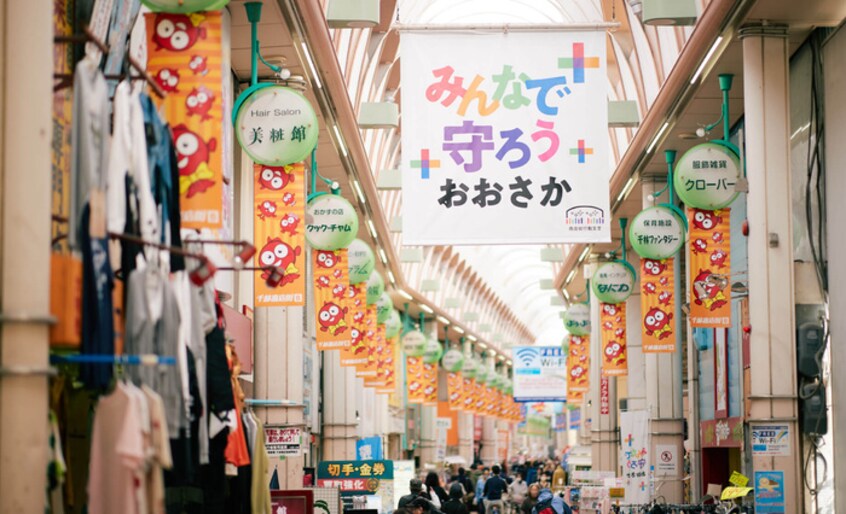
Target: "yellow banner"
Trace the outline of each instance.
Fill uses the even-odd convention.
[[[341,349],[347,347],[351,344],[351,333],[347,291],[349,286],[348,277],[347,250],[343,249],[335,251],[316,250],[312,252],[314,276],[314,285],[316,333],[317,350]]]
[[[448,372],[447,378],[448,394],[448,402],[450,410],[464,410],[464,381],[460,372]]]
[[[413,403],[420,404],[424,403],[425,396],[424,391],[423,362],[421,357],[407,357],[406,362],[406,370],[408,394],[408,402]]]
[[[304,166],[301,162],[283,167],[270,167],[254,164],[254,240],[258,249],[254,259],[254,267],[276,267],[285,274],[277,287],[269,287],[266,282],[270,271],[255,271],[254,289],[256,306],[305,306],[305,244],[304,229],[300,222],[304,216],[305,195],[304,180]],[[283,186],[277,189],[262,186],[271,175]],[[286,201],[282,198],[294,198]]]
[[[717,328],[727,328],[731,326],[730,233],[730,209],[710,211],[697,209],[688,209],[688,215],[690,231],[690,253],[689,266],[691,281],[690,324],[694,327]]]
[[[641,278],[642,348],[643,353],[673,353],[676,349],[676,324],[673,320],[676,300],[674,293],[675,276],[674,259],[670,258],[665,260],[657,260],[643,259],[641,265]]]
[[[600,303],[600,311],[602,354],[602,363],[601,370],[603,376],[622,376],[627,375],[626,317],[626,303],[612,304]]]
[[[590,340],[589,336],[581,336],[569,335],[569,350],[567,362],[567,389],[568,399],[589,390],[590,344]]]
[[[146,13],[147,42],[148,54],[147,69],[168,96],[163,100],[164,116],[171,125],[179,171],[180,206],[182,227],[200,229],[206,228],[215,229],[222,227],[223,187],[223,124],[230,121],[224,119],[222,87],[223,73],[230,73],[222,68],[221,12],[210,11],[188,14]]]

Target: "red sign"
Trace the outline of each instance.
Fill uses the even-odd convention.
[[[319,487],[334,488],[339,489],[343,492],[375,492],[378,488],[379,479],[352,478],[339,479],[318,479],[317,483]]]
[[[609,389],[609,377],[602,377],[600,380],[600,415],[608,415],[610,412]]]
[[[280,512],[287,514],[312,514],[314,507],[314,492],[310,490],[287,490],[283,491],[277,490],[271,490],[271,512],[275,513]]]

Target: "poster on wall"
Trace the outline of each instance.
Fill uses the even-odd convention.
[[[551,32],[499,32],[483,33],[432,33],[408,32],[402,34],[402,145],[403,231],[404,245],[610,242],[609,180],[607,115],[606,38],[605,31]]]
[[[649,411],[642,410],[621,412],[620,417],[620,430],[622,454],[623,476],[625,483],[627,503],[638,504],[647,503],[650,498],[650,478],[649,474],[651,463],[649,452]]]
[[[520,402],[549,401],[565,401],[567,388],[566,361],[566,356],[560,346],[522,346],[512,348],[514,369],[513,383],[515,400]]]
[[[254,284],[255,306],[305,306],[305,244],[304,229],[301,222],[304,216],[305,195],[304,164],[297,163],[282,167],[270,167],[254,164],[254,240],[257,247],[254,266],[263,268],[272,266],[285,273],[277,286],[271,288],[266,282],[271,270],[256,271]]]
[[[642,316],[641,325],[643,353],[672,353],[676,351],[676,324],[674,320],[676,301],[674,291],[675,278],[674,259],[655,260],[643,258],[641,262],[641,310]]]
[[[785,514],[786,510],[785,505],[785,486],[784,471],[754,471],[755,505],[755,512],[761,514]]]
[[[731,270],[730,249],[730,208],[711,211],[691,208],[688,212],[690,231],[690,274],[691,294],[689,321],[692,327],[730,328],[731,324],[731,285],[730,274]]]
[[[163,102],[165,117],[171,127],[178,165],[181,218],[182,228],[217,229],[223,225],[223,167],[224,125],[230,123],[224,117],[222,86],[223,78],[222,29],[221,14],[218,10],[192,14],[146,13],[148,58],[147,70],[167,95]]]

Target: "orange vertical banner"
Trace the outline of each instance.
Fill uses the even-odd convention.
[[[383,358],[380,365],[380,372],[382,373],[383,385],[377,388],[377,393],[382,394],[391,394],[395,392],[396,382],[396,355],[398,342],[398,338],[396,337],[390,339],[386,339],[386,345],[383,354]]]
[[[278,287],[271,288],[265,281],[270,271],[255,271],[255,306],[301,306],[305,304],[305,242],[304,229],[300,223],[304,216],[305,203],[304,166],[301,162],[282,167],[270,167],[254,164],[254,240],[259,249],[254,259],[256,267],[275,266],[285,273]]]
[[[603,376],[620,376],[627,375],[626,317],[626,303],[612,304],[600,303],[601,338],[602,346],[602,363],[601,368]]]
[[[464,381],[460,372],[448,372],[447,378],[448,394],[448,404],[450,410],[464,410]]]
[[[436,405],[438,400],[438,364],[436,363],[432,364],[423,362],[424,389],[424,405]]]
[[[366,387],[377,388],[384,387],[385,383],[385,371],[383,367],[384,363],[387,342],[385,336],[385,327],[382,323],[377,325],[374,335],[374,340],[373,351],[369,357],[369,369],[374,372],[373,375],[365,377],[364,383]]]
[[[673,258],[662,260],[643,259],[641,265],[641,310],[643,317],[641,321],[642,329],[642,352],[647,353],[672,353],[676,351],[676,325],[673,320],[676,299],[674,293],[675,273]]]
[[[689,266],[691,281],[690,324],[694,327],[717,328],[727,328],[731,326],[730,233],[730,208],[712,211],[690,208],[688,213],[690,232],[690,253]]]
[[[470,413],[474,412],[475,406],[475,402],[474,398],[475,392],[475,379],[464,376],[462,378],[463,385],[462,396],[462,410]]]
[[[589,388],[590,346],[590,340],[589,336],[581,336],[569,335],[569,350],[567,363],[568,391],[568,399],[575,397],[580,398]]]
[[[366,297],[366,289],[363,284],[348,285],[347,297],[348,317],[351,326],[350,335],[350,345],[346,346],[341,349],[341,366],[350,367],[366,364],[367,360],[367,347],[364,340],[365,330],[364,322],[366,313],[365,307]]]
[[[316,331],[317,350],[341,349],[351,344],[351,334],[348,303],[347,299],[348,277],[347,249],[333,251],[315,250],[311,253],[313,258]]]
[[[375,355],[377,351],[377,342],[376,338],[377,334],[377,307],[374,305],[366,305],[365,310],[363,340],[366,350],[367,360],[361,364],[356,365],[356,376],[362,378],[371,377],[375,377],[377,374]]]
[[[408,392],[408,403],[423,404],[424,402],[423,360],[419,357],[407,357],[406,362],[406,376]]]
[[[145,15],[148,55],[147,70],[167,95],[163,101],[164,116],[171,126],[178,166],[181,216],[182,227],[198,229],[219,229],[222,225],[223,191],[223,124],[230,121],[224,119],[222,85],[223,77],[229,70],[222,70],[223,53],[221,13],[217,11],[186,14],[150,13]]]
[[[474,395],[475,405],[474,412],[479,415],[486,415],[486,409],[485,385],[478,381],[475,381]]]

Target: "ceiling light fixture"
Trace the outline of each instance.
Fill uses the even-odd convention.
[[[452,328],[454,330],[460,334],[464,334],[465,332],[462,328],[456,325],[453,325]]]
[[[366,204],[366,198],[364,195],[359,182],[356,180],[354,180],[353,183],[354,188],[362,204]]]
[[[413,296],[408,293],[404,290],[402,289],[398,289],[397,292],[400,296],[408,300],[413,300]]]
[[[576,273],[576,269],[572,269],[567,276],[565,281],[568,285],[571,282],[574,277]]]
[[[392,270],[388,269],[387,274],[392,285],[396,286],[396,280]]]
[[[375,225],[372,219],[367,219],[367,223],[370,234],[373,238],[375,241],[378,237],[378,235],[376,231]]]
[[[669,122],[665,122],[648,147],[646,151],[647,154],[651,153],[652,151],[659,142],[664,133],[669,127]]]
[[[477,341],[477,337],[473,335],[468,335],[467,338],[471,341],[475,342]]]
[[[590,250],[590,246],[586,246],[580,255],[579,259],[578,260],[578,264],[581,264],[586,258],[589,254]]]
[[[333,129],[339,146],[344,157],[348,157],[348,153],[346,147],[339,129],[337,125],[333,125]]]
[[[714,54],[721,44],[723,40],[723,36],[719,36],[715,41],[698,68],[692,77],[690,81],[691,85],[695,84],[706,66],[707,66]]]
[[[436,318],[439,322],[445,325],[449,325],[450,323],[450,321],[446,318],[440,315],[439,314]]]
[[[635,177],[633,176],[629,178],[620,194],[618,196],[617,201],[619,202],[623,200],[629,193],[633,187],[635,183]]]
[[[483,350],[487,349],[488,347],[488,345],[482,342],[480,342],[476,345]]]
[[[378,251],[380,256],[381,261],[386,265],[388,264],[388,259],[386,253],[384,249],[380,247]]]
[[[316,67],[305,42],[301,42],[301,46],[303,50],[308,65],[315,85],[318,89],[322,88],[322,84],[318,75]]]
[[[430,314],[434,314],[434,310],[430,307],[428,305],[424,304],[420,303],[422,304],[418,304],[421,310],[422,310]]]

